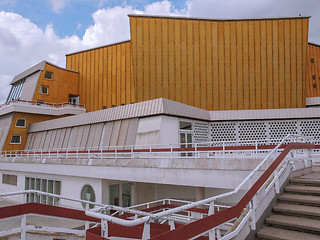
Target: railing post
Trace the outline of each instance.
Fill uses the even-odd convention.
[[[214,214],[215,210],[214,207],[215,207],[214,205],[214,201],[211,201],[210,204],[209,210],[208,214],[209,216]],[[216,233],[215,235],[216,230],[214,227],[213,229],[209,231],[209,240],[215,240],[215,237]]]
[[[255,216],[256,202],[255,204],[256,194],[250,201],[250,208],[252,211],[250,218],[251,222],[250,220],[250,224],[251,230],[256,230],[256,220]]]
[[[108,238],[108,222],[105,220],[101,220],[101,236],[105,238]]]
[[[225,142],[223,142],[223,159],[225,159]]]
[[[26,216],[24,213],[21,217],[21,239],[25,240],[26,238],[26,223],[27,225],[26,220]]]
[[[195,144],[195,156],[196,160],[198,157],[197,144],[196,142]]]
[[[85,224],[85,230],[89,229],[89,221],[86,221]],[[89,205],[90,204],[86,203],[86,211],[89,211]]]
[[[175,224],[173,220],[169,220],[170,230],[171,231],[175,229]]]
[[[143,231],[142,240],[145,240],[150,239],[150,222],[146,222],[144,225]]]
[[[131,146],[131,159],[135,158],[134,157],[133,146]]]
[[[171,155],[171,159],[173,159],[173,146],[174,145],[170,144],[170,149]]]
[[[275,181],[275,191],[277,194],[280,193],[280,188],[279,179],[279,175],[278,168],[277,168],[274,173]]]

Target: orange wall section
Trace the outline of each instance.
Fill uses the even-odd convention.
[[[320,46],[318,45],[309,43],[308,48],[308,55],[307,59],[308,71],[307,82],[306,80],[307,88],[307,97],[320,97]]]
[[[41,73],[36,89],[33,100],[38,101],[36,100],[52,103],[64,103],[69,101],[69,94],[75,95],[79,95],[79,73],[65,69],[60,68],[47,63],[44,68],[44,69]],[[42,85],[49,87],[48,95],[40,93],[40,89]],[[53,79],[49,80],[44,78],[45,71],[53,72]]]
[[[45,121],[61,117],[64,117],[68,115],[60,116],[53,116],[36,114],[24,113],[15,113],[10,127],[7,139],[3,148],[3,151],[16,150],[24,150],[27,139],[27,131],[30,124],[38,122]],[[14,135],[21,135],[21,144],[10,144],[11,138]],[[26,127],[24,128],[15,126],[18,118],[22,118],[26,119]]]
[[[101,110],[104,106],[109,108],[113,105],[118,107],[122,104],[128,104],[135,102],[134,91],[134,85],[132,75],[131,50],[131,43],[128,41],[76,53],[66,55],[66,67],[79,72],[80,103],[85,105],[88,112],[97,110]]]
[[[309,18],[302,17],[277,19],[231,20],[218,20],[171,18],[130,15],[130,22],[132,55],[133,77],[136,101],[143,101],[163,97],[208,110],[272,109],[277,108],[296,108],[305,107],[307,67],[308,27]]]

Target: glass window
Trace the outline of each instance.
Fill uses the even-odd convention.
[[[47,86],[42,85],[40,88],[40,94],[43,94],[48,95],[49,87]]]
[[[122,186],[122,207],[129,207],[131,204],[131,184],[129,183],[123,183]]]
[[[16,122],[16,126],[15,124],[16,127],[21,127],[25,128],[26,126],[26,119],[18,118]]]
[[[81,191],[81,199],[84,200],[88,201],[95,202],[95,194],[94,190],[92,186],[87,184],[88,185],[84,185]],[[82,205],[85,209],[86,208],[86,204],[82,203]],[[89,208],[93,208],[94,206],[90,204],[89,207]]]
[[[6,101],[8,102],[13,100],[18,99],[20,98],[21,94],[25,81],[25,79],[22,80],[13,84],[7,99]]]
[[[52,80],[53,78],[53,72],[47,71],[46,71],[44,75],[44,78],[48,80]]]
[[[110,205],[120,206],[119,205],[119,184],[113,184],[115,185],[110,185]]]
[[[180,121],[180,130],[192,130],[192,122],[190,122]]]
[[[19,135],[13,135],[11,139],[10,144],[21,144],[21,136]]]

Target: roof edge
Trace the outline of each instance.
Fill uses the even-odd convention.
[[[65,56],[68,56],[76,54],[85,52],[98,49],[111,46],[124,43],[129,42],[132,40],[130,39],[128,40],[126,40],[113,43],[109,44],[96,47],[83,50],[78,51],[65,54]]]
[[[259,20],[275,20],[290,19],[307,18],[311,18],[311,16],[300,16],[282,17],[275,17],[257,18],[236,18],[232,19],[232,18],[227,19],[223,19],[205,18],[192,17],[175,15],[170,16],[158,15],[154,15],[136,14],[128,14],[128,17],[140,17],[157,18],[176,19],[202,20],[221,21],[240,21]]]

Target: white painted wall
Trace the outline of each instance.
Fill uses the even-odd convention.
[[[32,101],[34,96],[35,92],[38,82],[41,72],[42,71],[37,71],[39,72],[36,72],[26,78],[24,86],[22,90],[22,92],[20,98],[21,100]],[[50,92],[50,89],[49,90]]]
[[[1,116],[0,117],[0,150],[2,150],[6,141],[12,121],[14,114],[15,113],[10,113],[12,114],[8,114]]]

